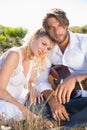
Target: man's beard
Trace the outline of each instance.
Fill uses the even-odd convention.
[[[61,41],[55,40],[57,39],[52,38],[58,45],[62,44],[66,39],[68,35],[68,31],[66,31],[66,33],[64,37]]]

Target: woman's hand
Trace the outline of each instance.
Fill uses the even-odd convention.
[[[29,110],[30,109],[25,106],[23,104],[20,109],[22,112],[24,116],[27,120],[29,120],[33,119],[37,117],[34,113]]]
[[[36,89],[32,88],[34,89],[31,89],[29,95],[30,93],[30,105],[36,105],[37,103],[41,104],[39,103],[44,100],[43,95],[44,94],[39,93]]]

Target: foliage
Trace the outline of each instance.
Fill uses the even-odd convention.
[[[24,29],[20,27],[15,28],[11,27],[5,27],[1,25],[0,26],[0,51],[6,51],[4,50],[10,48],[14,46],[18,46],[22,45],[22,42],[21,41],[23,37],[27,34],[28,30],[26,29]]]
[[[77,26],[73,26],[75,27],[70,27],[70,30],[73,32],[82,33],[82,31],[81,27]]]
[[[24,36],[27,32],[28,31],[21,28],[17,28],[7,27],[5,29],[5,34],[10,36],[11,37],[19,37],[23,38]]]
[[[26,29],[21,28],[23,27],[12,28],[14,27],[7,27],[0,25],[0,53],[2,50],[2,52],[9,48],[13,47],[14,46],[18,46],[22,45],[22,41],[21,43],[22,37],[23,39],[26,34],[27,34],[28,30]],[[87,25],[86,25],[82,27],[77,26],[69,27],[69,28],[72,32],[83,33],[87,33]]]
[[[87,26],[86,24],[83,28],[82,26],[82,29],[83,33],[87,33]]]
[[[81,27],[79,26],[74,26],[69,28],[72,32],[81,33],[87,33],[87,25]]]

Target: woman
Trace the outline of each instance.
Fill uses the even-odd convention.
[[[38,69],[41,67],[44,60],[44,56],[54,45],[54,43],[45,30],[41,28],[30,38],[26,45],[24,45],[20,47],[14,47],[8,50],[4,53],[2,55],[0,61],[0,113],[1,117],[7,120],[11,119],[18,120],[24,119],[28,117],[29,117],[30,119],[33,114],[28,108],[26,108],[24,104],[26,99],[26,95],[29,93],[29,87],[31,91],[32,90],[31,87],[35,88],[36,81],[38,76]],[[36,90],[35,93],[36,95]],[[40,98],[40,93],[39,96]],[[34,88],[33,90],[35,90]]]

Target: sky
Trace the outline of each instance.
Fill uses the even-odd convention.
[[[87,0],[0,0],[0,25],[14,27],[22,27],[29,30],[30,33],[30,31],[32,32],[39,28],[42,24],[42,19],[44,18],[45,14],[49,9],[54,8],[60,8],[64,10],[65,11],[70,22],[70,26],[82,26],[87,25]]]

